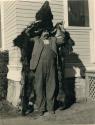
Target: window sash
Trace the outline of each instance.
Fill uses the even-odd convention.
[[[87,26],[76,26],[78,25],[74,26],[70,26],[69,23],[69,21],[68,14],[69,16],[68,11],[68,0],[63,0],[63,2],[64,8],[63,6],[64,13],[64,17],[63,22],[64,20],[64,26],[65,28],[76,29],[87,29],[88,28],[89,30],[90,24],[90,18],[89,21],[89,25]],[[88,1],[88,11],[89,13],[89,0]],[[90,14],[88,13],[88,18]],[[72,1],[73,0],[71,0],[71,1]]]

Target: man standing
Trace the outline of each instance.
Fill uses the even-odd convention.
[[[62,27],[60,23],[57,24],[56,27],[53,27],[53,22],[52,24],[53,16],[48,1],[46,1],[41,8],[36,14],[36,22],[31,24],[28,28],[24,31],[26,35],[29,39],[29,42],[28,40],[27,43],[30,47],[30,44],[34,46],[31,47],[31,50],[32,54],[29,54],[31,58],[31,60],[29,57],[29,62],[30,70],[33,72],[29,74],[32,74],[34,71],[35,77],[35,82],[31,81],[33,82],[36,96],[36,103],[38,110],[39,111],[41,115],[47,110],[51,113],[54,113],[54,105],[56,86],[56,75],[55,71],[56,69],[57,51],[57,45],[59,46],[63,44],[64,44],[64,34],[61,28]],[[24,44],[25,48],[28,50],[28,46],[25,46],[27,44],[25,44],[26,42],[22,42],[22,46]],[[26,81],[24,85],[28,86],[27,81]],[[27,53],[26,49],[24,49],[25,53],[27,54]],[[54,30],[55,28],[55,32],[51,32]],[[25,108],[24,113],[25,114],[26,110]],[[26,92],[24,95],[25,98],[26,94]],[[28,55],[26,55],[24,56],[28,57]],[[55,34],[56,32],[56,36],[55,38]],[[27,90],[25,91],[28,91],[28,87]],[[25,87],[24,87],[25,89],[27,88]],[[34,44],[31,44],[32,43]]]
[[[30,62],[30,68],[34,73],[35,71],[35,81],[34,86],[36,97],[36,102],[35,102],[37,106],[38,110],[40,114],[40,115],[44,115],[43,114],[46,110],[50,113],[54,113],[54,102],[55,98],[56,80],[55,72],[56,68],[57,50],[57,45],[63,44],[64,42],[64,38],[62,34],[61,36],[62,32],[60,28],[60,25],[58,25],[57,28],[57,37],[50,37],[50,36],[49,32],[45,29],[46,30],[43,30],[41,37],[36,37],[32,39],[32,42],[34,42],[34,46],[31,59]]]

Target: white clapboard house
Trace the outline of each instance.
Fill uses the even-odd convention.
[[[51,9],[54,16],[54,21],[53,19],[54,24],[57,22],[64,21],[64,27],[65,27],[67,31],[69,31],[71,36],[75,43],[75,45],[73,48],[73,52],[76,53],[77,57],[72,57],[74,56],[67,57],[67,60],[65,66],[65,78],[76,78],[75,81],[75,85],[76,95],[77,99],[84,98],[89,98],[89,97],[94,100],[95,98],[95,46],[95,0],[49,0]],[[8,50],[9,52],[9,57],[8,72],[7,76],[8,80],[8,87],[7,100],[13,104],[15,106],[16,106],[19,100],[20,89],[21,85],[20,86],[21,77],[21,73],[22,65],[20,61],[21,54],[19,48],[15,47],[13,47],[13,39],[19,34],[20,34],[23,29],[33,21],[35,20],[35,15],[45,1],[46,0],[1,0],[0,3],[0,49],[3,50]],[[82,63],[84,67],[85,65],[86,71],[86,79],[81,78],[81,73]]]

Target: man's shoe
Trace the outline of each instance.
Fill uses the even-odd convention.
[[[60,107],[59,110],[64,110],[70,107],[70,105],[64,105]]]
[[[22,116],[26,116],[26,114],[23,110],[21,113]]]
[[[31,117],[36,118],[37,118],[44,115],[44,112],[42,111],[34,111],[31,115]]]
[[[55,120],[56,118],[55,112],[54,111],[50,111],[46,113],[45,113],[43,118],[45,119],[43,120]]]

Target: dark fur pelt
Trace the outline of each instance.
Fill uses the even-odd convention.
[[[22,68],[22,72],[23,82],[20,98],[21,96],[22,108],[25,108],[25,105],[29,104],[28,103],[29,93],[32,93],[28,91],[30,91],[30,85],[31,87],[32,82],[30,79],[32,78],[29,77],[30,67],[30,61],[34,45],[33,41],[32,43],[30,39],[31,38],[32,38],[36,36],[41,36],[42,31],[44,30],[48,30],[50,34],[50,36],[55,36],[56,32],[57,23],[54,28],[52,22],[53,16],[50,8],[49,3],[47,0],[36,14],[36,21],[34,22],[21,32],[21,34],[16,37],[13,41],[14,45],[15,46],[19,47],[21,51],[21,56]],[[65,35],[65,42],[62,48],[61,46],[58,47],[62,49],[58,49],[59,60],[58,61],[60,62],[61,68],[59,69],[62,69],[60,72],[62,72],[62,76],[63,76],[63,72],[62,71],[63,69],[64,70],[62,59],[64,57],[64,53],[66,52],[62,51],[65,49],[63,48],[70,44],[72,45],[74,44],[72,40],[71,42],[70,35],[66,30],[64,33],[63,31],[63,35]],[[61,82],[63,80],[62,78]],[[31,85],[30,82],[30,80],[31,81]],[[27,104],[25,104],[26,102]],[[40,20],[42,21],[39,21]]]
[[[32,38],[36,36],[41,36],[43,30],[45,29],[49,31],[51,31],[53,28],[53,24],[52,22],[53,16],[51,12],[50,5],[49,7],[49,2],[46,1],[41,8],[36,14],[36,21],[31,23],[31,25],[30,25],[25,29],[21,32],[21,34],[16,37],[13,41],[14,45],[15,46],[19,47],[21,51],[21,55],[22,69],[22,75],[24,80],[22,81],[24,82],[22,88],[23,88],[21,93],[21,97],[24,97],[27,96],[26,88],[28,87],[24,87],[28,85],[26,84],[29,84],[29,79],[30,65],[30,61],[31,57],[34,44],[34,43],[30,41],[30,38]],[[23,102],[23,98],[22,99],[22,104]],[[39,21],[40,20],[42,21]]]
[[[29,94],[31,93],[32,89],[30,89],[32,84],[32,80],[30,85],[30,80],[31,78],[29,77],[30,69],[30,61],[31,57],[34,44],[35,43],[31,42],[29,36],[26,36],[28,35],[24,32],[23,32],[15,38],[13,42],[15,44],[13,45],[19,47],[21,51],[21,55],[22,69],[22,73],[21,86],[22,84],[21,89],[20,96],[22,108],[22,113],[24,109],[25,111],[26,109],[26,105],[28,105]]]
[[[42,21],[42,25],[43,29],[48,29],[46,30],[51,31],[53,29],[53,25],[52,21],[53,19],[53,15],[51,11],[51,9],[49,5],[49,3],[47,0],[36,14],[36,18],[35,16],[36,20],[41,20]]]
[[[28,37],[26,33],[22,33],[16,37],[13,41],[14,45],[15,46],[19,47],[21,51],[21,59],[22,65],[22,69],[24,70],[28,69],[25,67],[29,66],[32,52],[34,44],[33,46],[33,42],[31,42],[29,37]]]
[[[49,7],[49,2],[47,0],[42,6],[38,12],[36,14],[36,20],[52,20],[53,18],[53,17],[50,6]]]

